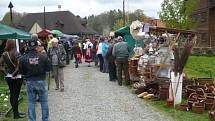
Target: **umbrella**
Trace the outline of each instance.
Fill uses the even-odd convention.
[[[21,30],[8,26],[0,23],[0,39],[29,39],[31,38],[31,34],[30,34],[27,32],[25,32]]]
[[[58,30],[52,30],[51,32],[59,37],[63,37],[64,35],[65,34]]]

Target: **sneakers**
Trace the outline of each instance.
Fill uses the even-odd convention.
[[[14,117],[14,119],[25,118],[25,113],[18,113],[20,114],[15,114]]]

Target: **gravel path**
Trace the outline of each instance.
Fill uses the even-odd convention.
[[[54,90],[54,82],[49,92],[49,99],[50,117],[51,121],[170,121],[171,118],[165,116],[153,108],[141,99],[138,99],[135,95],[131,93],[127,87],[123,86],[122,87],[118,86],[116,82],[112,82],[108,81],[108,74],[100,73],[96,67],[88,67],[83,63],[78,69],[74,68],[74,65],[70,65],[64,69],[65,83],[65,92],[61,92]],[[40,114],[37,116],[39,117],[42,115]]]

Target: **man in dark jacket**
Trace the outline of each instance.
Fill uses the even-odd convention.
[[[37,39],[31,39],[33,40],[29,40],[28,44],[29,48],[29,52],[20,58],[20,72],[25,76],[26,80],[26,89],[28,100],[28,116],[30,121],[36,121],[36,114],[35,109],[36,97],[38,93],[38,95],[40,100],[42,113],[42,121],[48,121],[49,119],[48,99],[48,88],[46,78],[46,74],[49,70],[50,72],[50,66],[48,60],[48,58],[46,54],[37,53],[36,49],[37,45]]]
[[[118,83],[121,87],[122,85],[122,70],[124,73],[125,77],[126,85],[129,85],[130,84],[130,80],[128,70],[128,63],[129,53],[131,52],[131,48],[129,46],[127,42],[124,42],[122,37],[120,35],[118,38],[118,43],[114,45],[112,53],[114,57],[115,55],[117,68]]]

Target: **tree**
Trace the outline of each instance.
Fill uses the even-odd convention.
[[[138,9],[133,12],[128,12],[127,14],[129,19],[128,21],[129,25],[132,21],[140,20],[138,21],[144,21],[144,20],[146,16],[144,13],[144,10]]]
[[[120,20],[116,20],[116,22],[115,22],[113,27],[113,31],[115,31],[122,27],[123,27],[123,19],[118,19]]]
[[[95,30],[100,33],[106,33],[106,34],[110,32],[118,29],[122,27],[123,27],[123,12],[119,9],[117,10],[111,10],[100,14],[95,16],[93,15],[88,17],[88,26],[89,26]],[[129,21],[126,21],[126,25],[128,25],[133,21],[138,20],[143,21],[143,20],[145,17],[144,11],[140,9],[138,9],[133,12],[127,12],[126,15],[129,19]]]
[[[22,13],[24,14],[14,11],[13,10],[12,16],[13,14],[13,23],[16,23],[20,21],[21,19],[26,13]],[[10,16],[10,12],[9,12],[5,13],[5,14],[1,22],[4,24],[9,25],[11,24]]]
[[[196,23],[195,22],[192,17],[192,14],[193,12],[196,8],[199,2],[199,0],[164,0],[161,6],[161,11],[159,13],[160,19],[168,26],[166,27],[176,28],[185,29],[189,29],[194,28]]]

